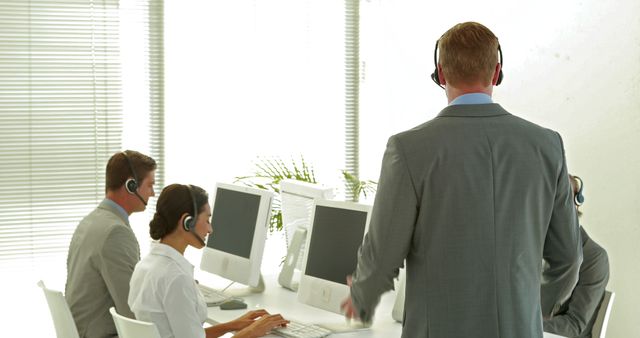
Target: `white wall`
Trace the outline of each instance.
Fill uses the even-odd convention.
[[[315,169],[316,178],[326,184],[339,184],[339,171],[343,162],[343,27],[335,22],[343,19],[341,2],[326,3],[317,1],[273,0],[267,2],[246,0],[230,1],[186,0],[166,2],[165,15],[166,84],[166,183],[190,182],[211,191],[216,181],[232,181],[234,177],[252,174],[257,157],[279,156],[287,163],[293,157],[299,162],[301,154]]]
[[[569,170],[584,179],[586,200],[582,222],[590,235],[608,251],[611,265],[611,277],[608,288],[617,293],[607,337],[640,337],[640,323],[637,319],[637,308],[640,303],[640,294],[637,290],[640,280],[640,251],[636,248],[640,242],[639,212],[640,133],[640,3],[636,0],[598,1],[594,0],[538,1],[525,3],[517,1],[462,1],[452,2],[397,1],[376,0],[363,3],[363,47],[362,56],[366,71],[363,89],[362,153],[369,154],[361,163],[363,176],[377,179],[382,154],[388,136],[416,125],[435,116],[447,103],[443,92],[427,77],[433,70],[433,49],[436,39],[456,22],[477,21],[486,25],[499,37],[504,54],[505,81],[494,92],[494,99],[514,114],[560,132],[564,139]]]
[[[340,171],[344,165],[344,122],[344,61],[343,25],[337,24],[343,20],[342,1],[288,0],[255,1],[251,0],[217,1],[202,0],[165,1],[166,147],[166,183],[188,183],[201,186],[212,194],[216,182],[232,182],[235,177],[253,174],[258,157],[267,158],[278,157],[290,165],[292,159],[300,165],[300,155],[313,167],[316,179],[327,186],[338,187],[342,185]],[[270,237],[268,243],[272,248],[266,251],[262,266],[263,271],[278,269],[287,247],[277,234]],[[194,265],[199,266],[201,253],[196,250],[188,250],[186,256]]]

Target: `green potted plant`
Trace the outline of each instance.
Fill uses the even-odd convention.
[[[255,164],[255,171],[252,175],[235,177],[234,182],[257,188],[274,192],[275,196],[272,205],[272,214],[269,228],[270,232],[283,230],[283,222],[281,206],[280,189],[279,183],[285,179],[290,179],[317,184],[313,168],[300,155],[300,162],[292,159],[290,163],[285,163],[281,158],[265,158],[259,157]],[[346,171],[342,170],[343,179],[347,190],[348,188],[356,199],[361,195],[365,197],[376,192],[377,182],[369,180],[362,181],[357,177]]]

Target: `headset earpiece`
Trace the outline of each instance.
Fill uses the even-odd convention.
[[[191,216],[189,215],[185,217],[183,221],[183,226],[184,230],[189,232],[193,228],[194,218]]]
[[[125,187],[128,193],[133,194],[134,194],[137,192],[138,186],[136,180],[132,178],[129,178],[125,183]]]
[[[496,82],[496,86],[500,85],[502,81],[503,77],[503,73],[501,69],[498,77],[498,78]]]
[[[439,40],[437,40],[435,45],[434,52],[434,61],[435,67],[434,71],[431,75],[431,79],[439,86],[444,89],[444,88],[441,83],[438,74],[438,70],[437,55]]]
[[[584,202],[585,199],[583,193],[583,186],[584,186],[583,182],[581,178],[577,176],[573,176],[579,184],[579,188],[575,195],[574,196],[574,201],[577,206],[581,206]]]
[[[185,230],[192,233],[203,246],[206,246],[206,242],[195,232],[196,218],[197,220],[198,210],[196,202],[195,195],[191,186],[192,185],[186,185],[189,194],[192,202],[193,209],[193,215],[187,215],[183,221],[183,226]]]
[[[500,85],[504,77],[504,74],[502,70],[503,66],[503,59],[502,52],[500,44],[498,44],[499,60],[500,65],[500,69],[497,81],[496,82],[496,86]]]
[[[137,191],[139,187],[138,180],[133,164],[126,151],[121,151],[126,160],[128,164],[130,170],[134,178],[130,178],[125,181],[125,188],[129,194],[134,194],[146,207],[147,203]]]

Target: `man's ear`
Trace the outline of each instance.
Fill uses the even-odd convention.
[[[493,75],[491,84],[496,87],[498,79],[500,74],[501,68],[501,64],[499,63],[497,63],[495,68],[494,73]]]
[[[437,68],[438,75],[438,79],[440,83],[442,86],[446,85],[446,79],[444,75],[442,70],[442,66],[438,63]]]

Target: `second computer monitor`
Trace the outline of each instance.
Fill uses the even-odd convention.
[[[211,222],[213,231],[208,238],[207,245],[204,250],[200,266],[202,270],[245,285],[256,287],[260,284],[260,269],[271,211],[272,193],[268,191],[242,186],[218,183],[215,191]]]
[[[280,181],[280,190],[283,225],[287,239],[287,245],[290,245],[294,233],[299,226],[305,229],[309,228],[312,212],[314,205],[314,200],[321,199],[327,200],[333,198],[333,189],[322,185],[288,179]]]
[[[357,254],[367,230],[371,206],[349,202],[317,200],[313,212],[312,225],[307,236],[307,249],[305,254],[303,271],[298,292],[298,298],[301,302],[336,313],[341,313],[340,304],[349,294],[346,278],[354,272],[357,264]]]

